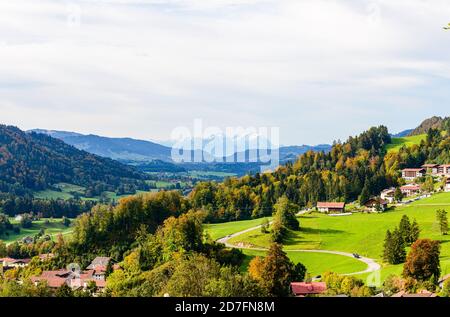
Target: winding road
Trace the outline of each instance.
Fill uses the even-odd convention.
[[[368,266],[366,270],[362,271],[344,274],[342,275],[354,275],[374,272],[379,270],[381,267],[374,259],[363,257],[355,258],[353,254],[345,252],[338,251],[322,250],[311,250],[289,249],[288,252],[294,252],[325,253],[339,255],[349,257],[360,261],[364,263]],[[267,251],[267,248],[248,247],[244,246],[238,246],[227,242],[231,239],[246,233],[260,228],[262,226],[259,225],[227,236],[219,239],[218,238],[217,242],[225,244],[228,248],[234,248],[251,250],[262,251]],[[296,215],[300,215],[305,213],[308,211],[303,211]]]

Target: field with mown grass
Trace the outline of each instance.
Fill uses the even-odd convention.
[[[63,237],[68,237],[72,232],[71,226],[67,227],[62,224],[62,219],[58,218],[54,218],[52,219],[48,218],[44,218],[37,221],[33,221],[32,227],[25,229],[21,227],[20,229],[20,233],[16,234],[11,231],[8,231],[9,234],[0,236],[0,240],[1,240],[8,244],[13,242],[18,241],[25,237],[29,236],[33,237],[40,232],[41,229],[44,229],[45,233],[49,235],[54,238],[59,234],[65,235]],[[18,225],[17,221],[11,218],[11,224]]]
[[[441,235],[436,220],[436,209],[445,209],[450,213],[450,193],[440,193],[425,199],[378,214],[368,214],[358,213],[350,216],[334,217],[318,213],[309,214],[298,217],[301,227],[300,231],[290,231],[284,246],[285,251],[300,249],[317,249],[355,253],[374,259],[382,265],[381,278],[383,279],[390,273],[401,274],[402,265],[394,266],[382,263],[383,244],[386,230],[393,230],[399,223],[402,216],[406,214],[412,222],[416,218],[421,230],[420,238],[428,238],[441,241],[441,265],[442,275],[450,273],[450,235],[446,236]],[[229,243],[235,244],[242,243],[256,247],[267,248],[270,244],[270,234],[264,234],[258,229],[230,239]],[[327,261],[323,258],[324,267],[319,265],[323,260],[311,261],[316,268],[308,267],[311,271],[316,271],[318,267],[333,269],[334,263]],[[233,223],[221,224],[227,227],[227,233],[232,234]],[[307,262],[309,257],[316,256],[309,253],[299,255]],[[219,224],[210,233],[211,235],[223,229]],[[361,271],[355,266],[361,264],[357,262],[349,265],[355,265],[353,272]],[[316,257],[322,257],[319,253]],[[293,257],[292,253],[288,254]]]
[[[83,200],[87,200],[98,201],[101,197],[93,197],[88,198],[83,196],[85,189],[84,187],[71,184],[67,183],[58,183],[53,186],[57,188],[61,191],[49,189],[42,191],[38,191],[34,193],[34,197],[38,199],[61,199],[66,200],[74,198],[74,194],[77,194]],[[114,192],[110,192],[106,191],[108,192],[104,192],[105,197],[111,200],[118,200],[122,198],[130,196],[129,194],[122,195],[118,195]],[[172,183],[166,182],[155,182],[158,189],[157,189],[153,190],[156,191],[161,188],[165,188]],[[138,190],[135,194],[145,193],[145,191]]]
[[[270,222],[271,218],[267,216],[266,218],[262,218],[250,220],[247,220],[231,222],[215,224],[208,224],[204,225],[204,231],[210,235],[213,240],[216,240],[227,236],[228,235],[248,229],[261,225],[264,219],[268,219]]]
[[[320,275],[327,271],[331,271],[342,274],[364,271],[367,267],[366,264],[356,259],[340,255],[319,253],[311,253],[287,251],[289,258],[295,263],[301,263],[306,266],[309,274],[313,277]],[[245,257],[244,261],[241,267],[241,271],[247,271],[249,263],[255,256],[265,256],[265,251],[243,250]]]
[[[392,138],[392,143],[386,146],[386,150],[389,152],[394,152],[398,151],[401,147],[406,146],[408,147],[414,145],[418,145],[422,142],[421,141],[426,139],[426,134],[420,134],[422,135],[418,135],[406,137],[396,138]]]

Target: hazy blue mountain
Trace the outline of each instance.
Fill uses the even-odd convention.
[[[409,129],[402,131],[396,134],[392,134],[391,136],[395,138],[399,138],[408,136],[412,133],[414,129]]]
[[[120,161],[124,163],[139,166],[140,170],[151,171],[171,171],[173,172],[196,169],[211,171],[216,170],[240,174],[258,170],[260,165],[266,165],[260,161],[267,162],[263,157],[271,154],[265,154],[265,150],[259,153],[253,149],[226,157],[222,157],[222,162],[206,163],[208,162],[196,163],[187,162],[174,164],[171,155],[171,147],[162,145],[151,141],[147,141],[128,138],[113,138],[94,135],[86,135],[78,133],[65,131],[57,131],[41,129],[27,131],[49,135],[77,148],[96,155],[113,159]],[[279,148],[280,164],[295,160],[300,155],[308,151],[323,151],[327,152],[331,149],[331,145],[322,144],[315,146],[304,145],[298,146],[283,146]],[[215,158],[210,154],[199,149],[194,150],[187,157],[193,157],[194,152],[197,157],[203,157],[210,161]],[[244,162],[235,160],[240,155],[246,158]],[[207,144],[208,140],[203,140],[200,144]],[[233,139],[232,142],[241,142],[237,139]]]
[[[171,161],[171,148],[158,144],[153,142],[128,138],[113,138],[94,135],[85,135],[77,133],[64,131],[55,131],[39,129],[30,131],[34,132],[46,134],[59,139],[81,150],[104,157],[111,158],[117,160],[143,162],[155,160],[167,161]]]

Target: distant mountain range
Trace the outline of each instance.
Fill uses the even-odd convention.
[[[140,140],[129,138],[113,138],[94,135],[85,135],[74,132],[37,129],[27,131],[31,132],[45,134],[61,140],[79,149],[94,154],[128,163],[133,163],[146,164],[152,161],[158,161],[174,163],[171,157],[171,147],[166,146],[150,141]],[[331,145],[323,144],[315,146],[306,145],[296,146],[284,146],[279,149],[281,163],[296,159],[300,155],[310,150],[327,152],[331,149]],[[237,156],[245,155],[247,159],[244,163],[250,163],[255,159],[255,155],[250,154],[256,149],[249,147],[252,149],[240,154],[235,153],[232,155]],[[214,157],[210,153],[201,151],[200,148],[195,150],[199,155]],[[197,143],[203,147],[209,140],[201,140]],[[222,158],[225,163],[226,158]],[[213,163],[204,163],[208,165]],[[153,170],[156,165],[153,164]]]
[[[409,136],[414,130],[415,129],[409,129],[405,130],[396,134],[391,134],[392,137],[396,138],[400,138]]]

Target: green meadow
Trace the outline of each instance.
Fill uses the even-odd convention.
[[[355,273],[362,270],[357,266],[363,264],[358,261],[351,261],[346,265],[339,267],[336,261],[328,261],[323,254],[289,252],[289,250],[299,249],[341,251],[358,254],[374,259],[382,265],[381,276],[382,280],[390,273],[401,274],[402,265],[394,266],[382,263],[383,244],[386,230],[395,228],[403,215],[408,215],[411,221],[416,219],[421,229],[420,238],[428,238],[441,241],[441,265],[442,275],[450,273],[450,236],[441,236],[436,220],[436,209],[447,209],[450,213],[450,193],[440,193],[425,199],[381,213],[368,214],[358,213],[348,216],[333,217],[318,213],[312,213],[298,217],[301,227],[301,231],[290,231],[284,244],[284,248],[293,260],[301,258],[310,271],[315,272],[325,269],[337,271],[343,267]],[[267,248],[270,244],[270,235],[261,233],[259,228],[228,240],[234,244],[243,243],[248,246]],[[228,234],[242,230],[243,224],[236,222],[218,225],[210,228],[209,232],[214,237],[216,232],[224,232]]]
[[[401,147],[406,146],[408,147],[414,145],[418,145],[422,142],[421,141],[426,139],[426,134],[420,134],[422,135],[418,135],[406,137],[396,138],[392,138],[392,143],[386,146],[386,150],[389,152],[394,152],[398,151]]]
[[[29,236],[33,237],[40,232],[41,229],[44,229],[45,234],[47,234],[54,238],[59,234],[61,234],[65,236],[69,236],[72,232],[72,228],[64,226],[61,219],[54,218],[54,219],[47,218],[36,221],[33,221],[32,228],[20,228],[20,233],[16,234],[11,231],[8,232],[8,235],[4,235],[0,236],[0,240],[1,240],[8,244],[22,239],[23,238]],[[11,224],[17,224],[17,221],[11,220]]]

